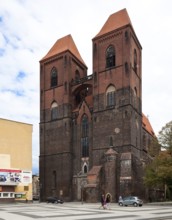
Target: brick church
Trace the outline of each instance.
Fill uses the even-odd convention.
[[[136,35],[126,9],[123,9],[109,16],[99,33],[92,40],[92,52],[93,66],[92,75],[87,75],[87,67],[78,50],[71,35],[58,39],[46,55],[40,60],[40,197],[41,201],[45,201],[47,196],[54,196],[61,197],[66,201],[78,201],[95,202],[100,200],[100,194],[109,192],[112,196],[113,201],[117,201],[119,196],[136,195],[145,198],[146,194],[143,184],[143,169],[149,158],[148,150],[150,142],[155,136],[152,128],[147,117],[142,112],[142,47]]]

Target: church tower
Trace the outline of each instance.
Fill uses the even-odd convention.
[[[40,60],[40,191],[41,201],[45,201],[47,196],[53,196],[62,197],[65,201],[80,200],[98,202],[101,193],[111,193],[113,201],[117,201],[119,196],[125,196],[133,194],[144,197],[144,190],[142,178],[143,174],[143,158],[145,162],[148,157],[148,147],[143,145],[142,134],[144,125],[144,135],[153,138],[152,132],[146,129],[146,123],[143,123],[142,112],[142,48],[136,35],[126,9],[123,9],[109,16],[99,33],[92,39],[93,57],[93,75],[87,75],[87,67],[82,58],[70,34],[58,40],[46,55]]]
[[[93,150],[92,154],[94,159],[93,166],[103,163],[104,153],[111,146],[118,154],[118,158],[117,165],[118,169],[114,170],[118,184],[114,192],[112,192],[117,199],[118,194],[131,193],[133,190],[136,177],[132,169],[133,165],[136,169],[136,161],[140,160],[142,147],[141,140],[142,123],[141,88],[142,81],[141,74],[141,53],[142,49],[135,33],[126,9],[124,9],[111,15],[106,22],[100,31],[93,39],[93,72],[94,76],[93,91],[94,100],[93,115]]]
[[[72,200],[72,185],[73,167],[72,158],[73,160],[72,151],[72,128],[71,130],[72,122],[72,108],[74,108],[75,102],[71,94],[72,93],[70,85],[72,81],[87,76],[87,68],[83,60],[80,55],[71,35],[67,35],[56,42],[47,54],[47,55],[42,58],[40,62],[40,139],[40,188],[41,200],[45,201],[47,196],[60,196],[66,200]]]

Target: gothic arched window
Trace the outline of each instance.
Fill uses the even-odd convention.
[[[67,64],[67,56],[65,54],[64,59],[64,66],[68,65]]]
[[[134,87],[134,95],[137,96],[137,89],[138,88]]]
[[[78,70],[76,70],[75,73],[75,80],[78,82],[80,79],[80,74]]]
[[[83,173],[87,173],[88,172],[88,168],[87,164],[84,164],[83,169]]]
[[[134,70],[137,74],[137,53],[135,48],[134,51]]]
[[[106,92],[106,103],[107,107],[114,106],[115,104],[115,88],[112,84],[111,86],[109,86]]]
[[[88,126],[89,128],[88,123],[88,119],[87,115],[84,114],[83,118],[82,116],[81,127],[81,141],[82,153],[82,157],[88,157],[89,155],[89,149],[88,134]]]
[[[115,55],[115,48],[111,45],[107,48],[106,53],[106,68],[114,67],[115,65],[115,58],[116,60]]]
[[[51,120],[53,120],[57,119],[58,115],[58,106],[56,102],[54,101],[51,106]]]
[[[57,80],[58,82],[57,78],[58,80],[57,74],[57,70],[54,66],[51,72],[51,87],[57,86],[57,82],[58,84]]]
[[[57,178],[56,180],[57,176],[55,169],[53,172],[53,188],[56,189],[56,188]]]

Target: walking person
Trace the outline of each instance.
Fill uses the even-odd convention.
[[[100,209],[102,207],[104,210],[106,208],[106,204],[105,195],[103,193],[101,196],[101,204]]]
[[[107,193],[105,198],[106,204],[106,208],[109,209],[110,209],[110,204],[112,200],[112,195],[109,193]]]

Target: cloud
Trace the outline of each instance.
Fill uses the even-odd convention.
[[[54,0],[7,0],[1,1],[0,14],[0,101],[1,105],[0,112],[0,117],[33,124],[33,165],[38,167],[39,145],[39,62],[57,40],[67,34],[71,34],[81,55],[88,67],[88,74],[92,74],[92,40],[102,27],[110,14],[126,7],[130,17],[137,36],[143,48],[142,55],[142,99],[143,103],[142,107],[145,115],[148,115],[156,134],[171,118],[172,104],[171,100],[172,88],[171,83],[172,79],[171,70],[172,44],[172,32],[170,28],[172,21],[171,8],[172,2],[168,0],[161,1],[159,0],[125,0],[121,1],[107,0],[89,0],[85,1],[75,0],[71,1],[67,0],[60,1]]]

